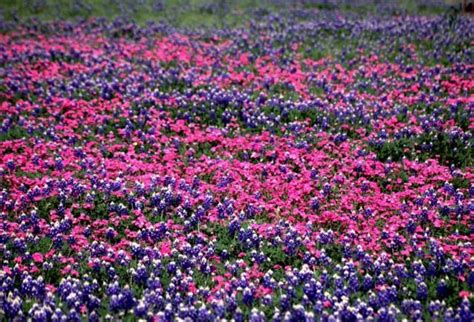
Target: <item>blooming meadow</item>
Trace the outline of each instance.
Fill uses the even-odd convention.
[[[0,319],[50,321],[147,320],[323,321],[402,320],[472,321],[474,304],[474,173],[473,169],[474,91],[473,37],[474,19],[465,16],[361,15],[347,12],[300,9],[281,15],[257,10],[245,25],[228,28],[178,28],[166,23],[139,25],[123,19],[2,23],[0,51]]]

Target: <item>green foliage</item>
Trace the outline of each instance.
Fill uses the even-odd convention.
[[[469,146],[465,146],[462,140],[452,140],[446,132],[439,132],[437,133],[425,133],[417,137],[396,139],[392,141],[387,141],[381,145],[370,145],[371,150],[375,152],[379,160],[386,161],[389,159],[396,162],[401,160],[405,157],[412,160],[417,159],[421,162],[431,158],[435,159],[439,159],[442,164],[451,165],[451,164],[462,168],[473,165],[474,155],[473,149]]]
[[[75,20],[94,17],[104,17],[111,19],[118,17],[126,17],[140,24],[144,24],[150,21],[164,21],[180,27],[227,27],[241,25],[247,21],[250,13],[257,11],[260,17],[273,12],[283,13],[291,9],[315,9],[327,11],[339,10],[354,12],[358,14],[369,14],[380,13],[377,6],[359,5],[346,4],[337,6],[329,4],[306,2],[283,2],[247,0],[238,1],[218,0],[163,0],[159,1],[153,0],[82,0],[78,1],[56,0],[33,1],[29,0],[0,0],[1,13],[7,21],[28,18],[34,18],[44,21],[59,19],[71,19]],[[439,6],[428,6],[408,0],[397,0],[397,6],[401,12],[384,12],[384,14],[436,14],[447,13],[447,7]]]

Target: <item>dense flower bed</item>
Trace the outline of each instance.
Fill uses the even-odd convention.
[[[474,92],[472,34],[474,23],[469,18],[415,17],[359,17],[335,13],[318,16],[300,11],[289,17],[267,16],[244,28],[215,31],[178,30],[166,25],[137,26],[120,20],[110,24],[96,19],[81,23],[21,24],[0,36],[0,260],[0,315],[7,319],[58,320],[147,318],[210,321],[215,319],[308,321],[319,320],[472,320],[474,276],[473,216],[474,178],[473,166]]]

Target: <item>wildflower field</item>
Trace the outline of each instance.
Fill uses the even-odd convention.
[[[0,21],[0,321],[100,321],[104,320],[195,321],[235,320],[242,321],[474,321],[474,17],[455,12],[440,1],[387,1],[365,0],[341,1],[215,1],[83,1],[26,1],[22,4],[1,0]],[[109,6],[114,17],[99,18]]]

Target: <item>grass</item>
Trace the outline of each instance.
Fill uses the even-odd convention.
[[[50,21],[60,19],[71,20],[86,19],[92,17],[104,17],[108,19],[113,19],[117,17],[125,17],[141,25],[145,24],[150,21],[165,22],[175,26],[192,28],[201,27],[231,27],[241,24],[251,17],[257,19],[263,15],[275,12],[282,13],[295,9],[309,9],[329,11],[336,9],[362,14],[397,14],[401,13],[414,14],[442,14],[451,10],[446,6],[427,6],[423,1],[415,0],[399,0],[395,2],[392,10],[376,5],[340,4],[337,8],[333,5],[328,5],[323,1],[301,1],[243,0],[239,1],[223,0],[89,0],[77,0],[73,1],[65,0],[0,0],[0,15],[7,21],[12,21],[35,18],[41,21]]]
[[[41,21],[50,21],[60,19],[75,20],[93,17],[104,17],[108,19],[113,19],[119,17],[125,17],[139,24],[143,25],[150,21],[161,22],[166,22],[179,27],[213,27],[218,26],[223,27],[234,24],[239,16],[233,9],[251,8],[251,3],[256,1],[242,1],[229,6],[228,1],[216,1],[194,0],[190,1],[176,0],[89,0],[70,1],[66,0],[26,0],[22,1],[8,0],[0,0],[0,12],[7,21],[35,18]]]
[[[5,19],[10,20],[29,18],[35,18],[41,21],[49,21],[59,19],[78,20],[76,19],[95,17],[105,17],[113,19],[119,16],[126,16],[138,22],[144,22],[148,20],[162,20],[166,18],[166,13],[158,2],[148,0],[135,2],[128,0],[123,1],[107,0],[82,0],[78,1],[56,0],[45,0],[41,1],[27,0],[23,1],[7,0],[0,0],[3,15]]]

